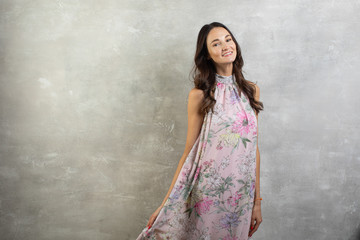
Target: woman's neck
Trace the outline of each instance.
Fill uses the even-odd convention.
[[[220,66],[216,66],[216,73],[223,76],[232,76],[233,72],[233,63],[229,64],[228,64]]]

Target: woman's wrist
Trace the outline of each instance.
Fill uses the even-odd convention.
[[[254,205],[257,206],[261,206],[261,201],[254,201]]]
[[[255,195],[254,199],[254,203],[258,205],[261,204],[262,199],[263,201],[262,197],[256,197]]]

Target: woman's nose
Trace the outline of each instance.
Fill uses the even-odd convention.
[[[229,45],[231,45],[229,43],[225,43],[223,46],[223,49],[224,51],[229,49]]]
[[[228,45],[224,45],[223,50],[223,52],[226,52],[229,48],[229,46]]]

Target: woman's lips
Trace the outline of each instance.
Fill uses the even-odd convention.
[[[230,52],[229,52],[225,54],[224,53],[223,57],[227,57],[232,55],[234,53]],[[227,54],[229,55],[226,55]]]

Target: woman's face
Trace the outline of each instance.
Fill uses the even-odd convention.
[[[232,64],[232,63],[235,59],[237,54],[236,50],[236,46],[230,34],[225,28],[221,27],[216,27],[211,30],[210,31],[207,37],[206,43],[207,45],[209,56],[213,61],[216,65],[221,65]]]

